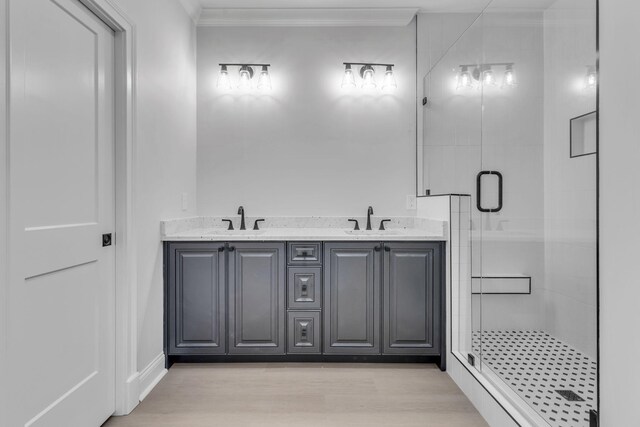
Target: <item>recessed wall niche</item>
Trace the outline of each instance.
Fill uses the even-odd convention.
[[[596,153],[597,149],[597,129],[596,125],[597,121],[596,112],[594,111],[589,113],[581,115],[570,120],[570,157],[573,158]]]

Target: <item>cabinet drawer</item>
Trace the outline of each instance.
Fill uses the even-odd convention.
[[[320,312],[314,311],[293,311],[288,313],[288,338],[287,353],[307,353],[320,354]]]
[[[288,309],[321,309],[321,267],[288,267]]]
[[[320,265],[322,261],[321,246],[321,242],[306,242],[302,243],[288,243],[288,262],[292,265]]]

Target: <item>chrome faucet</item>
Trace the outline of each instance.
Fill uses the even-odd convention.
[[[371,223],[371,215],[373,215],[373,209],[370,205],[368,208],[367,217],[366,231],[367,230],[372,230]]]
[[[245,213],[244,208],[243,206],[239,206],[237,214],[241,215],[241,219],[240,230],[246,230],[245,221]]]

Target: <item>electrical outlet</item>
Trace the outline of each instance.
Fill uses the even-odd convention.
[[[184,192],[186,193],[182,193],[182,209],[183,211],[187,211],[188,209],[188,193]]]
[[[416,196],[414,195],[407,195],[406,202],[406,209],[410,210],[414,210],[417,209],[417,205]]]

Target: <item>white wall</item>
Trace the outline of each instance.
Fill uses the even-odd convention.
[[[363,215],[368,205],[372,205],[378,215],[406,215],[406,195],[415,194],[415,126],[416,68],[415,23],[403,27],[216,27],[198,27],[198,214],[234,216],[239,205],[244,205],[249,215]],[[220,92],[215,86],[220,62],[270,62],[273,92],[268,95],[242,94],[236,89],[229,93]],[[361,88],[349,94],[340,88],[345,61],[393,63],[399,90],[390,95],[363,93]],[[377,69],[377,81],[381,83],[384,69]],[[231,68],[230,74],[235,80],[238,68]]]
[[[196,199],[195,157],[196,153],[195,57],[195,25],[177,0],[155,0],[152,6],[145,0],[115,0],[135,26],[135,65],[137,70],[135,82],[136,121],[134,162],[135,176],[135,212],[138,283],[137,297],[138,327],[138,371],[145,369],[163,350],[163,264],[159,224],[161,219],[191,215],[195,215]],[[187,193],[190,202],[187,211],[182,210],[182,193]]]
[[[640,323],[638,272],[640,229],[640,193],[637,186],[640,181],[640,146],[638,132],[638,119],[640,115],[640,89],[628,72],[640,69],[640,56],[635,46],[640,38],[640,27],[637,19],[640,14],[640,2],[624,0],[600,0],[600,80],[601,84],[600,147],[600,307],[600,343],[601,427],[637,426],[640,371],[637,366],[640,355],[640,339],[635,331]]]
[[[565,342],[596,359],[597,312],[596,307],[596,155],[571,158],[569,152],[569,122],[571,118],[596,110],[596,90],[583,88],[588,65],[596,66],[596,19],[595,0],[581,1],[577,8],[574,0],[558,0],[544,14],[545,137],[544,154],[545,258],[546,319],[548,331]]]
[[[7,315],[9,302],[7,297],[8,289],[8,271],[7,267],[8,247],[8,220],[7,216],[8,208],[7,204],[8,196],[8,175],[7,112],[7,77],[6,73],[7,57],[7,46],[8,28],[3,24],[0,28],[0,425],[7,425],[8,421],[7,417],[8,411],[6,407],[8,400],[9,387],[7,387],[7,370],[11,368],[6,364],[7,356],[7,338],[8,319]],[[7,0],[0,0],[0,23],[7,22]]]

